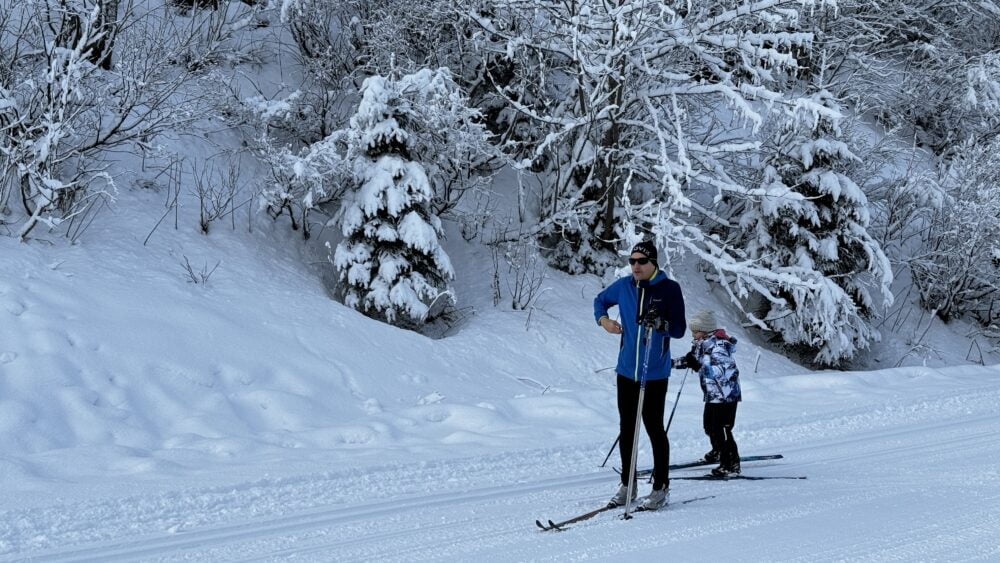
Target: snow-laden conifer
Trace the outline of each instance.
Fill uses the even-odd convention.
[[[850,167],[857,158],[843,139],[838,124],[842,114],[839,105],[825,89],[812,94],[811,111],[794,111],[776,138],[774,150],[765,160],[760,196],[748,201],[738,218],[740,240],[748,258],[775,272],[786,272],[813,283],[808,285],[764,282],[769,291],[755,294],[764,301],[757,313],[767,328],[778,332],[785,343],[810,350],[819,364],[833,364],[849,358],[878,338],[878,333],[866,322],[882,299],[890,300],[891,267],[880,246],[867,231],[870,221],[867,197],[849,175]]]
[[[345,303],[368,315],[402,326],[418,326],[426,321],[430,313],[454,298],[448,282],[454,277],[451,261],[441,246],[442,224],[431,205],[434,193],[427,168],[434,163],[433,144],[427,140],[430,126],[428,108],[442,107],[457,94],[446,70],[426,70],[397,79],[375,76],[366,79],[360,104],[344,136],[355,188],[346,194],[338,221],[345,239],[336,248],[333,261],[342,282]]]

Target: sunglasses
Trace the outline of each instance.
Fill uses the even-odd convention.
[[[646,257],[641,257],[643,258],[629,258],[628,261],[629,265],[633,265],[637,263],[641,265],[645,265],[649,263],[650,259]]]

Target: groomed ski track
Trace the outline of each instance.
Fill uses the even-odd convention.
[[[810,479],[724,482],[678,481],[672,485],[672,501],[715,494],[709,499],[621,521],[618,511],[608,511],[563,533],[541,533],[534,524],[535,518],[560,520],[597,507],[614,491],[617,475],[610,469],[598,469],[600,447],[517,452],[491,459],[456,459],[253,482],[149,496],[101,499],[21,510],[5,507],[0,522],[0,560],[75,561],[470,561],[663,560],[716,560],[730,557],[745,561],[917,560],[984,561],[1000,559],[1000,410],[992,393],[971,392],[869,410],[839,412],[820,419],[785,420],[775,427],[741,428],[743,454],[782,453],[786,459],[745,464],[745,475],[807,475]],[[789,439],[764,443],[758,437],[775,435],[778,427]],[[686,475],[705,474],[705,467],[678,471]],[[74,527],[74,515],[90,525]]]

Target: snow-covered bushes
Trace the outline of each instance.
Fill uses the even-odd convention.
[[[455,0],[416,0],[408,2],[393,0],[344,0],[337,2],[318,0],[283,0],[280,7],[282,20],[288,23],[300,54],[305,58],[327,65],[327,69],[342,76],[355,73],[357,78],[396,71],[405,73],[427,68],[449,67],[457,74],[462,69],[456,62],[463,60],[461,21]]]
[[[263,46],[252,40],[246,31],[267,23],[258,17],[259,7],[248,7],[241,4],[228,2],[222,3],[211,0],[196,0],[176,3],[181,9],[171,17],[164,17],[160,21],[166,29],[159,31],[171,37],[171,63],[193,73],[203,72],[227,64],[233,65],[245,62],[259,63],[262,57]]]
[[[871,109],[875,117],[891,127],[907,126],[919,143],[941,155],[950,155],[952,149],[968,140],[988,139],[998,131],[1000,121],[994,109],[999,76],[996,71],[997,37],[1000,32],[1000,5],[994,2],[976,2],[929,0],[892,0],[876,3],[865,0],[837,0],[835,13],[822,10],[806,12],[804,16],[817,32],[817,46],[832,60],[837,76],[829,76],[834,93],[862,109]]]
[[[1000,142],[995,141],[982,146],[967,146],[956,159],[947,183],[954,185],[944,202],[929,215],[922,231],[922,249],[910,257],[909,263],[922,305],[946,321],[970,314],[986,327],[1000,320],[1000,219],[1000,185],[996,180],[996,173],[1000,166]]]
[[[357,91],[364,77],[359,56],[357,35],[359,31],[356,2],[329,2],[318,0],[295,0],[283,2],[281,9],[281,21],[285,23],[297,47],[296,59],[304,70],[303,82],[297,86],[294,103],[295,111],[286,121],[286,129],[290,124],[297,134],[290,142],[312,143],[345,126],[350,115],[350,107],[356,104]]]
[[[238,92],[232,91],[233,98],[226,108],[230,121],[243,129],[245,142],[252,152],[270,171],[270,177],[259,180],[260,206],[274,219],[287,215],[293,230],[300,230],[306,240],[312,233],[311,213],[325,205],[337,202],[343,193],[343,149],[338,131],[348,124],[346,117],[334,117],[316,110],[327,106],[315,103],[315,97],[299,89],[292,92],[268,98],[261,95],[240,98]],[[347,113],[349,109],[343,108],[339,113]]]
[[[235,212],[239,204],[237,200],[241,185],[238,167],[231,161],[226,168],[222,169],[213,164],[207,163],[200,167],[196,162],[192,167],[193,195],[197,197],[199,209],[199,227],[203,234],[208,234],[212,223],[229,216],[235,229]]]
[[[511,310],[525,310],[531,307],[541,293],[543,283],[546,277],[544,263],[532,241],[528,240],[519,240],[509,242],[503,241],[490,246],[493,269],[493,275],[491,283],[494,305],[498,305],[504,300],[500,287],[504,287]]]
[[[494,306],[498,306],[506,300],[512,310],[526,310],[532,307],[543,291],[542,285],[547,276],[544,259],[540,255],[533,237],[523,231],[523,224],[516,227],[508,220],[505,226],[500,221],[493,222],[496,229],[486,244],[489,248],[492,262],[491,288]]]
[[[31,2],[21,6],[3,5],[0,10],[6,14],[0,36],[5,53],[3,82],[0,86],[0,175],[4,180],[0,185],[6,193],[0,195],[0,202],[9,203],[13,192],[17,192],[23,212],[17,234],[23,241],[39,223],[54,228],[89,211],[96,200],[109,196],[113,186],[96,155],[95,145],[101,142],[101,130],[92,131],[96,112],[91,97],[103,89],[101,64],[110,58],[101,41],[106,23],[99,3],[93,3],[87,11],[84,6],[65,6],[45,12],[45,4]]]
[[[206,113],[201,92],[183,89],[193,77],[171,63],[176,60],[176,47],[186,42],[158,11],[140,11],[131,0],[111,1],[48,2],[39,0],[27,2],[3,2],[0,6],[0,35],[3,69],[0,73],[0,187],[0,201],[6,205],[8,214],[3,221],[18,224],[14,232],[23,240],[40,224],[54,229],[86,216],[115,191],[109,175],[104,173],[106,151],[134,143],[149,144],[164,130],[177,131]],[[21,203],[20,210],[10,208],[15,199]]]
[[[327,204],[335,204],[342,196],[346,188],[344,177],[349,174],[343,153],[345,149],[340,142],[341,134],[336,132],[321,141],[297,151],[286,146],[276,147],[265,141],[256,154],[270,167],[272,177],[262,182],[260,203],[275,220],[287,212],[293,231],[301,228],[304,239],[311,237],[310,213]]]
[[[426,70],[395,80],[378,76],[365,80],[362,100],[343,137],[356,186],[345,198],[338,222],[345,239],[337,246],[332,260],[342,281],[345,303],[369,315],[401,326],[418,327],[455,298],[449,284],[454,275],[450,259],[441,247],[442,225],[431,204],[434,193],[428,169],[435,161],[430,126],[438,126],[427,114],[451,97],[454,89],[447,72]]]

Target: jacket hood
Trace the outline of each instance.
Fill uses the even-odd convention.
[[[710,335],[718,339],[727,340],[734,344],[738,341],[735,336],[728,335],[725,329],[717,329]]]

